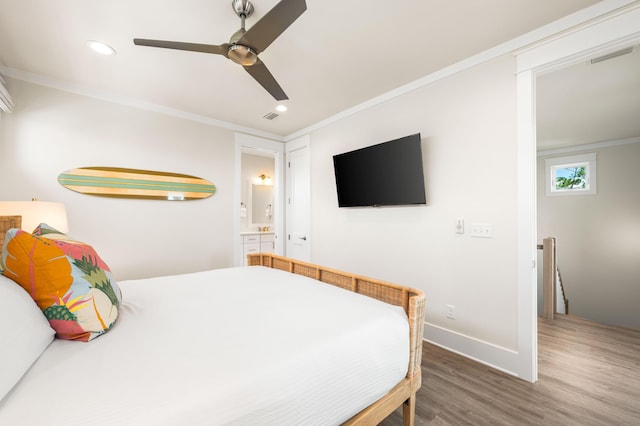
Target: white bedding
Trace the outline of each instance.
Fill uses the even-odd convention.
[[[262,266],[224,269],[191,274],[120,282],[124,302],[119,320],[111,331],[93,341],[85,343],[56,339],[6,398],[0,402],[0,425],[110,425],[324,425],[339,424],[383,396],[406,375],[409,355],[408,321],[403,309],[309,279]]]

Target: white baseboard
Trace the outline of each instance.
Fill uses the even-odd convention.
[[[471,359],[514,376],[519,377],[518,370],[519,360],[519,356],[518,352],[508,349],[468,336],[425,322],[423,337],[428,342],[460,355]]]

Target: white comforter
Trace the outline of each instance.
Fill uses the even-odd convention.
[[[408,321],[402,309],[310,279],[263,267],[248,267],[217,270],[191,274],[121,282],[124,302],[119,320],[110,332],[89,343],[55,340],[14,389],[0,404],[0,425],[20,426],[125,425],[328,425],[341,423],[385,394],[406,375],[409,355]]]

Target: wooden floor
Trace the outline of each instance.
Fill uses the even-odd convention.
[[[609,327],[570,316],[559,315],[552,321],[539,319],[539,381],[533,384],[495,370],[427,343],[423,347],[423,386],[419,392],[416,413],[416,425],[599,425],[640,425],[640,330]],[[402,424],[400,413],[395,412],[381,424],[387,426]]]

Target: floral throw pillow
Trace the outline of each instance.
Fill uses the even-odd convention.
[[[11,229],[7,233],[2,254],[3,274],[20,284],[31,296],[45,315],[58,338],[72,340],[88,341],[108,331],[117,319],[121,302],[121,292],[108,267],[90,245],[74,240],[45,224],[41,224],[32,234],[18,229]]]

